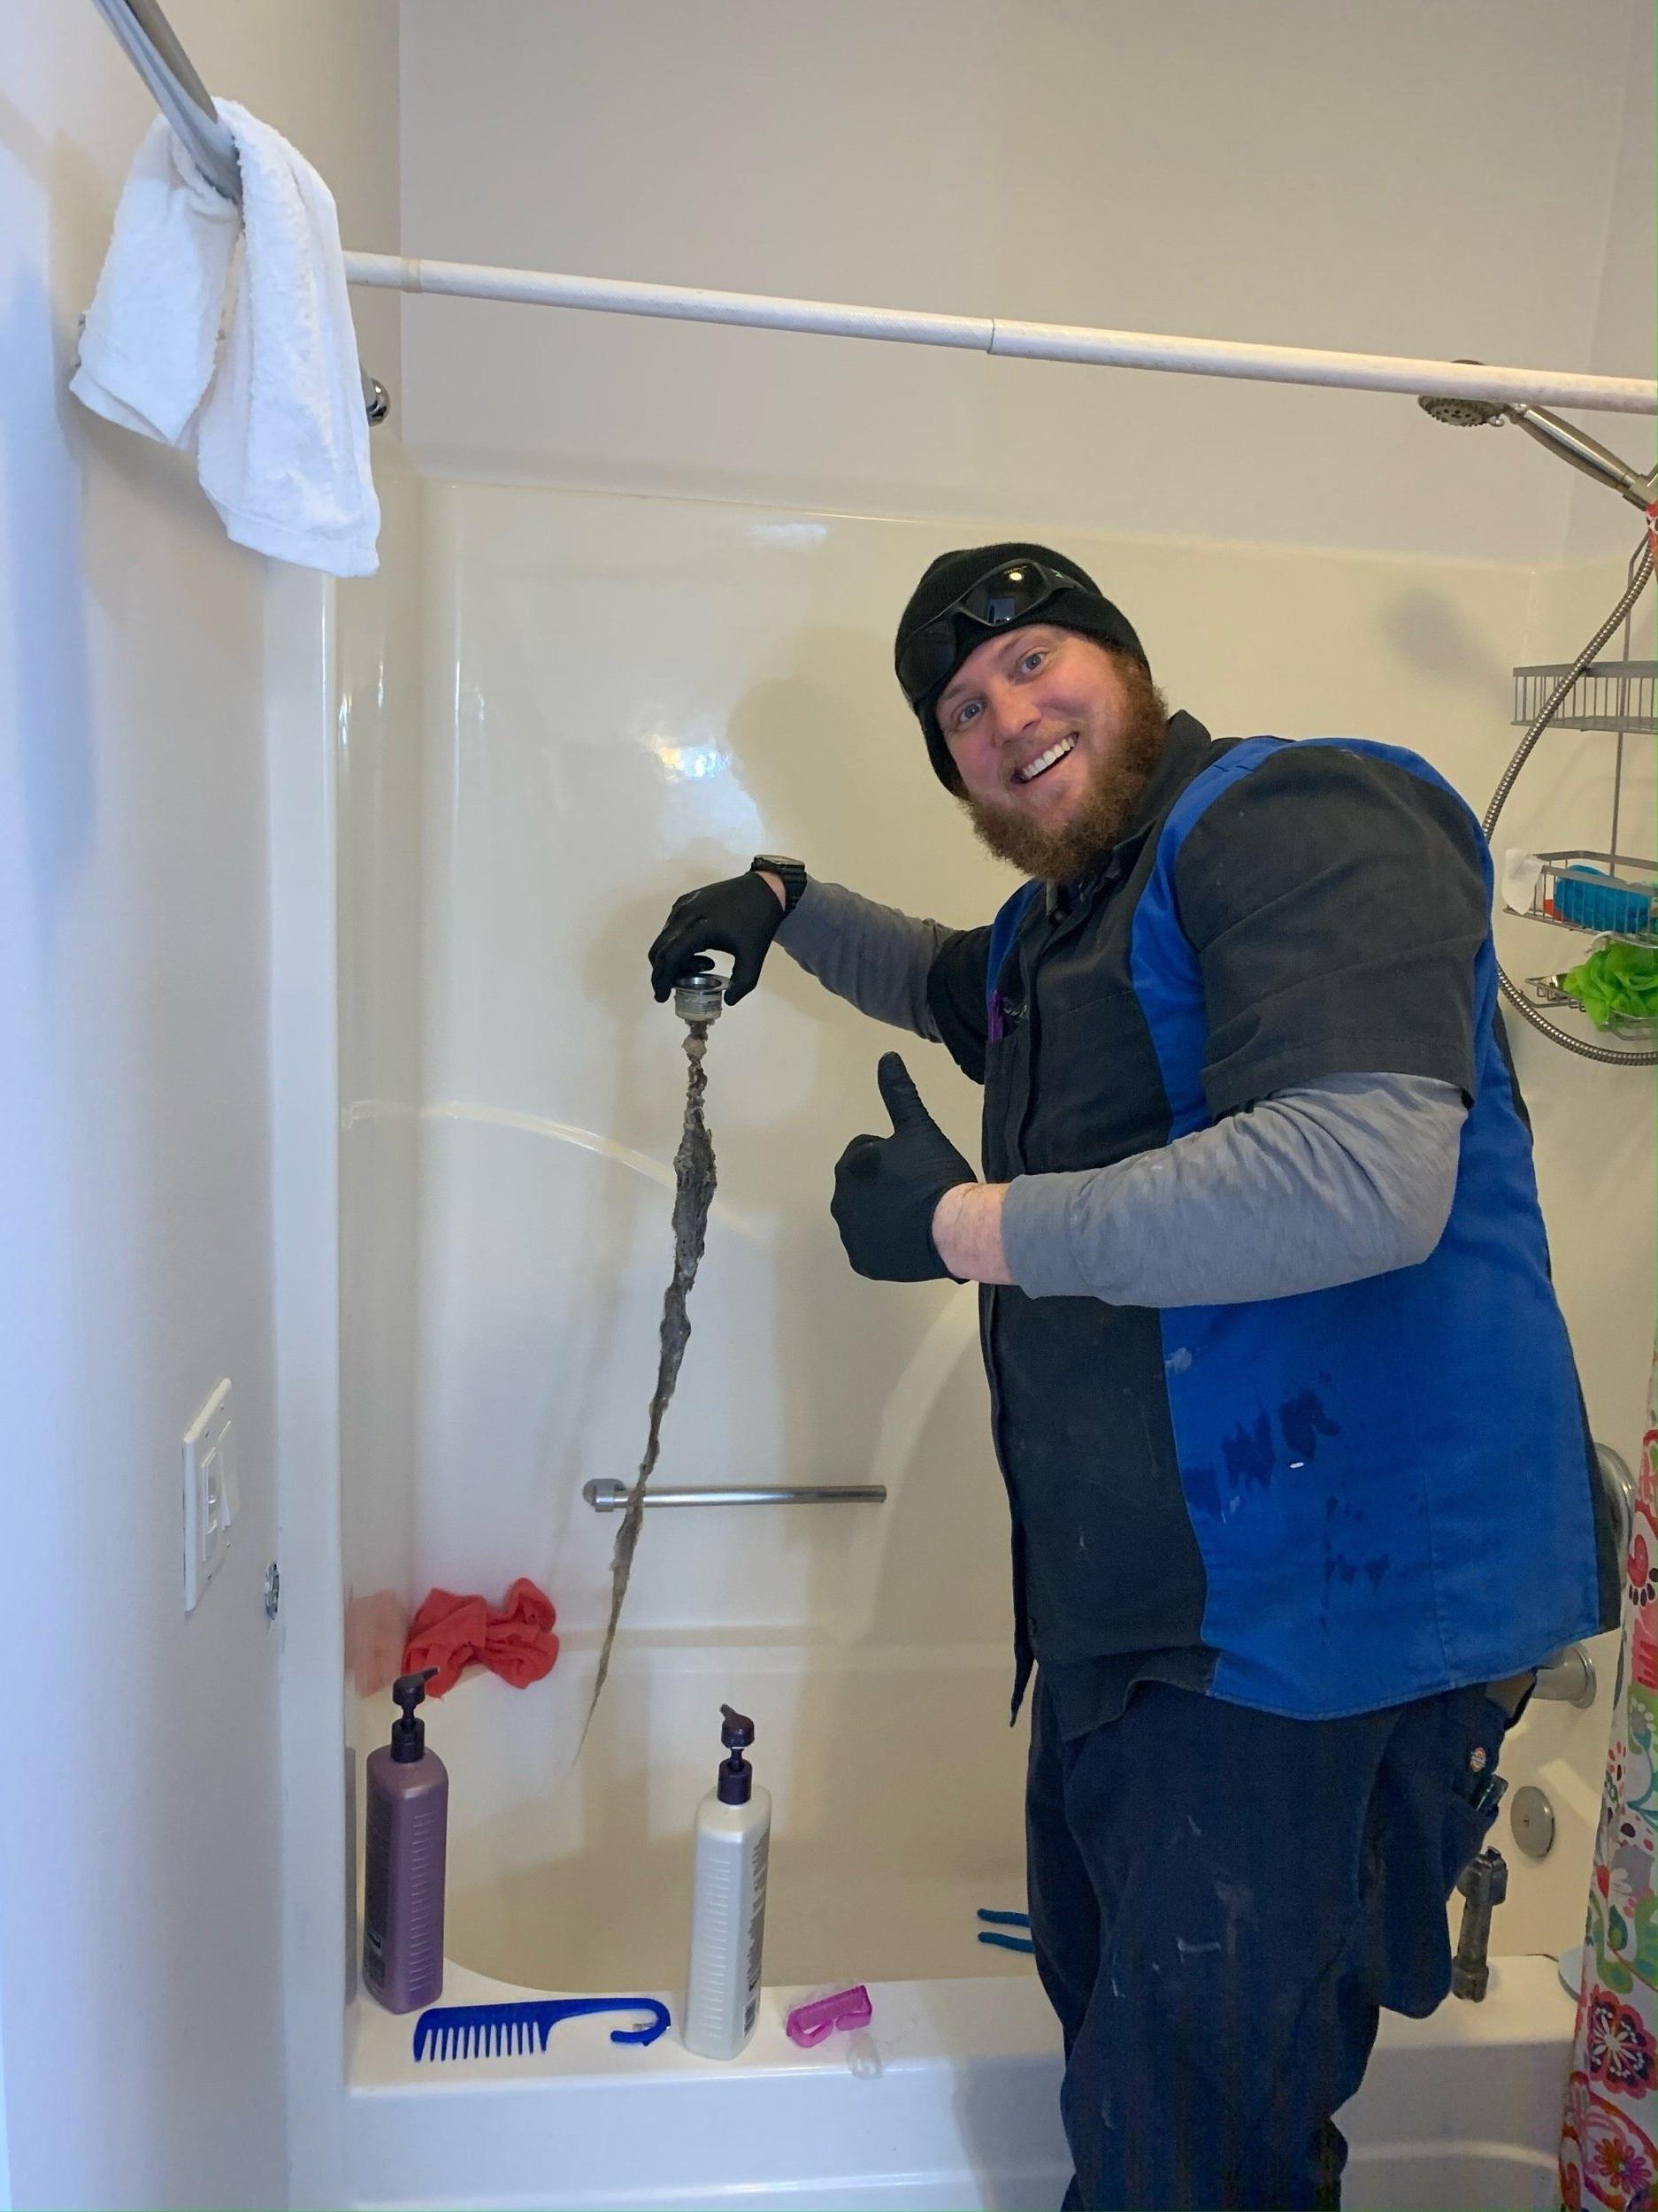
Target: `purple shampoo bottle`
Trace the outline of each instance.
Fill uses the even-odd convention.
[[[363,1975],[369,1990],[388,2010],[401,2014],[436,2001],[442,1988],[445,1864],[449,1777],[439,1757],[425,1747],[424,1725],[414,1715],[435,1668],[398,1678],[391,1694],[401,1709],[388,1745],[375,1748],[367,1760],[366,1844]]]

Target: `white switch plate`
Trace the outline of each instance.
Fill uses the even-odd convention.
[[[240,1506],[235,1460],[235,1438],[232,1416],[232,1385],[227,1379],[221,1381],[187,1432],[183,1440],[184,1594],[186,1611],[192,1611],[227,1552],[230,1529]]]

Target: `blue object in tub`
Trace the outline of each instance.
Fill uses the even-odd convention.
[[[510,2055],[538,2048],[545,2051],[552,2027],[564,2018],[610,2011],[643,2012],[649,2016],[643,2025],[611,2030],[612,2042],[648,2045],[664,2034],[671,2023],[668,2008],[657,1999],[596,1997],[531,2001],[426,2008],[415,2024],[412,2049],[415,2060]]]
[[[992,1924],[979,1928],[977,1939],[980,1943],[1028,1955],[1033,1954],[1033,1945],[1027,1933],[1002,1932],[1001,1930],[1029,1930],[1029,1915],[1016,1911],[979,1908],[976,1917],[982,1923]]]
[[[1631,887],[1603,871],[1579,864],[1556,873],[1552,901],[1559,918],[1590,930],[1644,933],[1653,926],[1654,892]]]

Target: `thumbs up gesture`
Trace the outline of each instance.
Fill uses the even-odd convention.
[[[933,1244],[931,1225],[940,1200],[947,1191],[976,1180],[970,1164],[937,1125],[924,1105],[900,1055],[888,1052],[879,1062],[878,1083],[894,1127],[888,1137],[861,1133],[849,1143],[837,1165],[832,1211],[853,1270],[872,1279],[909,1281],[943,1278],[950,1273]]]

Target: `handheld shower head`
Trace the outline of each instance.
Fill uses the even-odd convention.
[[[1481,426],[1502,423],[1506,411],[1500,403],[1441,396],[1419,396],[1417,404],[1434,419],[1452,426]]]
[[[1536,441],[1586,475],[1613,489],[1646,512],[1658,495],[1658,469],[1642,475],[1599,442],[1549,411],[1520,403],[1509,404],[1432,395],[1419,396],[1418,404],[1435,420],[1455,426],[1478,426],[1510,421],[1516,423]]]

